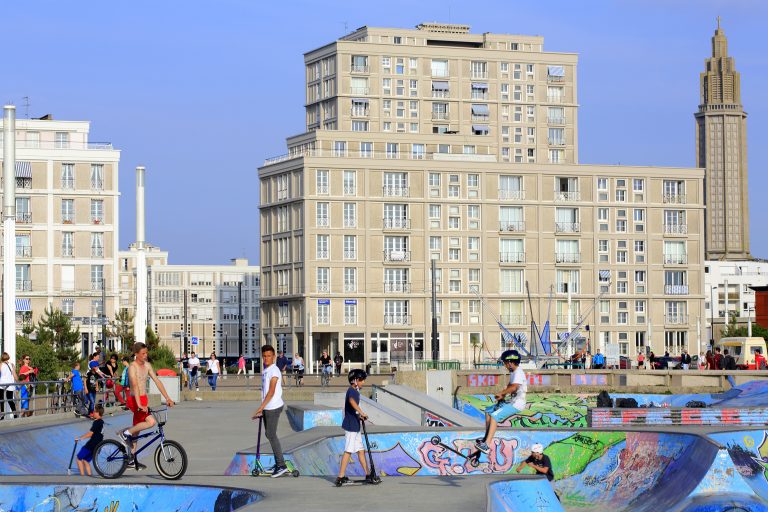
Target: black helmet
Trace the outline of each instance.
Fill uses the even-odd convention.
[[[517,350],[505,350],[501,355],[499,359],[502,363],[511,362],[518,364],[520,363],[521,359],[520,355]]]
[[[366,380],[368,374],[364,370],[360,369],[352,369],[348,375],[348,380],[350,384],[357,380]]]

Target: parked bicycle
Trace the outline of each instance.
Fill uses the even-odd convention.
[[[133,438],[135,440],[152,437],[151,439],[137,448],[132,457],[121,442],[111,439],[106,439],[99,444],[94,451],[93,458],[94,467],[99,475],[107,479],[112,479],[120,477],[128,467],[129,460],[134,459],[138,471],[138,455],[159,441],[153,457],[156,469],[163,478],[170,480],[175,480],[181,478],[187,470],[188,460],[185,450],[178,442],[166,439],[163,428],[167,422],[167,408],[156,410],[148,410],[156,419],[156,428],[149,432],[143,433]],[[160,413],[164,413],[161,420]]]

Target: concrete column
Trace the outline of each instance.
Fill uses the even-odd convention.
[[[145,197],[144,193],[145,169],[142,165],[136,168],[136,246],[137,250],[136,259],[136,311],[134,321],[134,328],[135,340],[138,342],[146,342],[146,338],[145,334],[147,325],[147,292],[148,288],[147,277],[147,270],[145,248]]]
[[[15,222],[16,212],[15,203],[16,199],[15,192],[16,183],[15,178],[15,121],[16,115],[15,106],[4,105],[3,174],[3,227],[4,231],[3,248],[3,350],[9,354],[11,363],[15,364],[17,360],[16,355],[15,301],[16,297],[15,250]]]

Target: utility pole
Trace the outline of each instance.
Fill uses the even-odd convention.
[[[431,259],[431,288],[432,292],[431,305],[432,311],[431,334],[431,344],[432,360],[437,361],[439,357],[439,344],[437,328],[437,319],[436,296],[436,263],[435,259]]]
[[[238,350],[239,348],[238,356],[243,353],[243,338],[242,315],[242,280],[238,284]]]
[[[106,352],[107,348],[107,341],[106,318],[106,281],[103,276],[101,280],[102,296],[102,308],[100,318],[101,323],[102,327],[102,344]],[[112,351],[114,348],[110,345],[108,350]]]

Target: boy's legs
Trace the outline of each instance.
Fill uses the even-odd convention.
[[[78,469],[81,476],[85,476],[85,469],[86,465],[85,461],[81,460],[79,458],[76,460]]]
[[[357,452],[359,462],[363,471],[366,476],[368,475],[368,470],[366,462],[365,451],[361,450]]]
[[[337,478],[340,479],[344,478],[346,470],[346,468],[349,462],[351,457],[351,453],[345,451],[343,454],[341,461],[339,473]]]
[[[285,468],[285,463],[282,448],[277,433],[277,427],[280,415],[282,413],[283,407],[282,406],[276,409],[268,410],[263,410],[263,418],[265,430],[265,436],[270,443],[274,456],[276,468]]]

